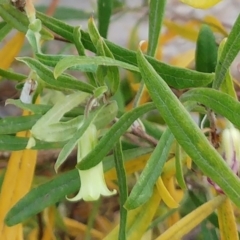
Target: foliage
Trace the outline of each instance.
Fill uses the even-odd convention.
[[[229,68],[240,49],[240,18],[238,16],[229,34],[218,20],[208,15],[202,21],[191,20],[185,24],[180,24],[165,18],[166,0],[149,1],[146,5],[149,11],[148,18],[149,28],[147,41],[134,41],[137,27],[131,34],[130,49],[124,48],[106,39],[113,14],[124,11],[124,1],[97,0],[97,21],[86,12],[58,6],[53,17],[43,13],[44,7],[35,8],[30,0],[23,5],[0,1],[0,41],[10,38],[0,51],[0,80],[8,79],[17,82],[16,88],[21,91],[20,100],[8,99],[5,103],[15,105],[23,110],[22,116],[0,118],[0,151],[12,151],[5,171],[1,172],[0,217],[0,239],[74,239],[84,235],[86,239],[143,239],[180,239],[199,226],[195,239],[239,239],[237,226],[240,203],[240,181],[238,177],[240,172],[240,115],[240,107]],[[196,48],[173,58],[168,64],[162,61],[162,49],[164,44],[179,35],[188,40],[196,42]],[[92,210],[87,225],[61,211],[61,206],[68,210],[69,201],[91,201]],[[100,195],[107,196],[113,201],[117,192],[120,220],[114,224],[99,213]],[[47,166],[51,176],[39,178],[37,155],[40,151],[55,150],[59,154],[53,165]],[[87,31],[63,22],[73,18],[89,19]],[[195,8],[209,8],[220,1],[181,1]],[[66,45],[66,49],[56,54],[49,53],[49,43],[58,41]],[[15,56],[19,64],[28,68],[27,75],[11,69]],[[22,49],[23,57],[17,57],[24,43],[25,36],[32,51],[30,56]],[[93,223],[98,216],[108,227],[104,230]],[[12,37],[8,35],[13,29],[19,31]],[[216,32],[223,38],[218,43],[215,36]],[[69,160],[73,151],[75,163]],[[168,30],[163,33],[163,26]]]

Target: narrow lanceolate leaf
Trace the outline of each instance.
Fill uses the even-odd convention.
[[[29,138],[12,136],[10,135],[0,135],[0,151],[16,151],[23,150],[26,148]],[[56,143],[51,143],[39,141],[36,141],[36,145],[31,149],[39,150],[44,149],[58,149],[63,147],[65,143],[55,142]]]
[[[10,32],[12,28],[10,24],[9,26],[9,24],[5,22],[1,22],[0,25],[1,23],[0,28],[0,41],[2,41],[6,35]]]
[[[127,239],[141,239],[143,235],[146,231],[152,220],[159,206],[161,199],[160,195],[158,193],[157,189],[155,188],[151,197],[148,202],[147,202],[139,208],[129,211],[128,216],[126,230],[127,235]],[[119,225],[113,229],[113,231],[108,234],[104,239],[105,240],[113,240],[118,239]]]
[[[86,93],[83,93],[77,92],[66,96],[55,104],[46,114],[42,116],[42,118],[38,121],[34,127],[35,128],[43,128],[43,127],[52,123],[56,123],[62,118],[65,113],[78,105],[86,100],[90,95]]]
[[[215,72],[215,68],[217,61],[217,46],[216,44],[214,35],[211,29],[208,25],[203,25],[200,30],[197,41],[196,52],[195,56],[196,55],[195,59],[196,63],[196,70],[202,72],[210,73]]]
[[[162,134],[161,138],[153,152],[138,180],[131,192],[131,193],[126,203],[125,202],[125,207],[130,210],[138,207],[148,201],[148,200],[152,195],[154,186],[163,169],[163,167],[168,157],[169,152],[174,139],[173,135],[172,134],[169,129]]]
[[[238,230],[237,227],[236,220],[234,215],[233,206],[230,200],[231,199],[227,199],[217,208],[218,216],[219,228],[221,239],[226,240],[239,240]]]
[[[158,74],[160,74],[164,80],[171,86],[178,89],[193,87],[207,86],[208,84],[212,82],[214,78],[214,74],[200,73],[192,70],[174,67],[164,63],[158,61],[154,58],[146,56],[147,59],[151,64]],[[117,60],[137,66],[136,52],[120,47],[109,41],[105,40],[106,45],[112,53],[115,59]],[[64,31],[58,26],[64,24],[64,30],[68,31],[67,35],[73,32],[74,28],[62,22],[61,21],[45,15],[42,13],[37,13],[38,18],[41,20],[44,25],[54,32],[58,34],[63,37],[66,37],[66,34],[62,32]],[[81,30],[82,42],[85,48],[96,53],[97,51],[89,36],[86,32],[82,31]],[[171,72],[171,77],[169,76],[169,72]]]
[[[49,105],[37,104],[39,105],[32,104],[28,104],[21,102],[18,98],[18,100],[13,99],[9,99],[5,102],[8,104],[12,104],[24,110],[27,110],[39,115],[43,115],[44,114],[53,107],[51,106],[53,105]],[[64,114],[65,117],[74,117],[85,114],[84,113],[84,109],[85,108],[77,106],[79,107],[73,108],[73,109],[69,111]]]
[[[101,106],[98,110],[94,112],[95,113],[84,120],[82,125],[76,132],[63,148],[60,153],[54,167],[56,172],[58,169],[66,159],[68,156],[72,151],[76,145],[79,140],[82,136],[87,130],[92,123],[93,123],[95,119],[97,119],[98,114],[103,110],[105,106]]]
[[[124,203],[126,202],[128,194],[128,189],[127,185],[126,172],[125,172],[123,156],[121,143],[120,140],[116,143],[114,150],[114,158],[117,175],[119,189],[120,201],[120,222],[119,239],[126,240],[126,233],[127,213],[127,209],[124,208]]]
[[[58,89],[68,89],[77,90],[90,93],[94,90],[93,86],[84,82],[80,81],[73,77],[62,75],[57,78],[57,80],[55,79],[52,71],[43,65],[43,64],[32,58],[26,57],[20,57],[22,58],[18,58],[18,60],[23,62],[28,65],[31,69],[36,71],[37,74],[45,83]]]
[[[215,79],[213,83],[213,88],[219,89],[218,88],[220,87],[224,80],[226,76],[228,70],[231,64],[239,52],[240,48],[240,14],[235,22],[233,27],[229,35],[226,43],[225,44],[220,57],[217,64],[216,68],[216,72]]]
[[[162,23],[164,15],[166,0],[162,0],[164,1],[150,1],[149,6],[149,23],[148,42],[148,49],[147,51],[148,55],[153,56],[155,56],[155,54],[157,47],[160,34],[161,30]]]
[[[240,103],[228,94],[218,91],[214,89],[206,88],[199,88],[197,89],[193,89],[185,93],[181,96],[181,101],[183,102],[190,101],[197,102],[203,104],[209,108],[210,108],[215,112],[225,117],[235,125],[239,128],[240,128]]]
[[[230,69],[228,69],[224,80],[223,81],[220,87],[220,89],[221,91],[226,93],[236,99],[238,99],[237,96],[234,86],[233,79],[231,75]],[[221,55],[227,40],[227,38],[226,38],[224,39],[223,39],[219,46],[218,51],[218,59],[220,59]]]
[[[112,11],[113,1],[111,0],[98,0],[98,26],[99,32],[102,37],[107,38],[108,29],[110,21],[110,19]]]
[[[99,70],[101,74],[97,74],[97,78],[99,79],[100,78],[99,82],[100,84],[104,83],[108,86],[110,91],[112,95],[114,95],[118,89],[120,82],[119,71],[117,67],[113,66],[106,67],[104,66],[99,66],[98,69]],[[90,37],[97,51],[97,54],[101,56],[105,56],[114,59],[114,57],[112,53],[106,44],[104,39],[101,36],[93,20],[93,18],[90,18],[88,22],[88,28]],[[101,73],[105,72],[106,70],[106,75]]]
[[[29,217],[40,212],[46,208],[64,199],[66,195],[72,194],[80,189],[80,180],[78,171],[75,169],[68,172],[63,173],[51,180],[33,189],[24,197],[11,209],[6,218],[6,224],[10,226],[17,224],[25,220]],[[123,151],[123,155],[124,161],[128,161],[132,159],[152,151],[152,148],[138,148],[138,149]],[[104,167],[104,171],[107,171],[114,167],[114,159],[113,155],[106,157],[103,161]],[[52,145],[52,143],[48,143],[48,145]],[[62,148],[59,145],[58,148]]]
[[[10,4],[9,3],[7,4],[0,4],[0,16],[11,26],[19,31],[23,32],[27,32],[29,23],[28,18],[21,12]]]
[[[31,128],[41,116],[42,115],[31,115],[27,116],[11,117],[5,117],[7,118],[0,119],[0,126],[1,126],[0,130],[0,134],[11,134],[16,133],[22,131],[31,129]]]
[[[5,219],[5,223],[9,226],[12,226],[39,212],[47,207],[52,205],[61,200],[65,198],[65,196],[71,194],[76,191],[80,188],[80,183],[79,176],[77,170],[73,170],[64,174],[64,178],[61,174],[54,179],[31,190],[31,192],[14,206],[8,213]]]
[[[173,240],[177,240],[182,239],[183,236],[189,232],[200,223],[205,219],[219,206],[223,203],[226,198],[226,196],[224,195],[220,195],[202,205],[195,210],[191,212],[191,213],[187,215],[171,227],[158,237],[156,240],[169,240],[169,239]]]
[[[74,69],[86,72],[96,72],[97,68],[97,66],[115,66],[127,69],[132,71],[139,72],[138,68],[132,65],[107,57],[103,56],[90,57],[84,56],[66,56],[56,64],[56,66],[54,70],[54,74],[55,78],[56,78],[69,68],[70,69]]]
[[[221,1],[222,0],[200,0],[202,1],[196,0],[182,0],[180,1],[186,4],[195,8],[206,9],[212,7]]]
[[[100,140],[96,146],[93,151],[92,151],[85,157],[82,160],[77,166],[78,168],[82,170],[86,170],[94,166],[100,162],[107,154],[113,147],[118,139],[126,132],[133,122],[147,112],[152,111],[150,110],[156,109],[155,108],[154,104],[150,103],[149,103],[137,108],[136,108],[131,111],[124,114],[111,128]]]
[[[182,157],[183,157],[182,155],[181,148],[177,142],[176,145],[176,150],[175,157],[176,173],[176,178],[178,183],[181,188],[182,189],[186,189],[186,184],[184,178],[183,170]]]
[[[24,81],[22,80],[27,79],[27,76],[25,75],[20,74],[9,71],[7,71],[3,69],[0,68],[0,76],[5,78],[9,80]]]
[[[219,154],[208,141],[202,132],[195,123],[190,115],[170,89],[160,76],[155,71],[139,50],[138,55],[139,68],[150,95],[160,113],[163,118],[178,142],[197,165],[203,173],[210,177],[213,181],[221,187],[221,188],[236,205],[240,206],[239,200],[240,196],[239,187],[240,189],[240,181],[236,175],[231,170]]]

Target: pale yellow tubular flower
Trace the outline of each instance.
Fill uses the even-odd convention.
[[[73,201],[77,201],[82,199],[85,201],[93,201],[98,200],[101,195],[104,196],[110,196],[116,193],[116,190],[110,191],[107,186],[105,181],[102,161],[95,166],[87,170],[78,170],[81,182],[81,186],[79,191],[77,195],[74,197],[67,200]],[[78,152],[77,161],[79,162],[94,148],[97,143],[97,131],[96,127],[92,123],[80,139],[78,143]]]
[[[236,128],[230,123],[229,122],[228,127],[227,127],[223,130],[220,136],[221,136],[220,147],[218,150],[222,157],[235,174],[239,176],[240,172],[240,131]],[[218,185],[217,185],[209,179],[208,179],[210,183],[214,186],[217,191],[222,193],[222,191]]]

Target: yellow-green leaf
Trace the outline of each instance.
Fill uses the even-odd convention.
[[[205,9],[213,7],[215,5],[221,1],[222,0],[182,0],[180,1],[192,7],[196,8]]]
[[[199,224],[205,219],[221,204],[222,204],[226,197],[225,195],[219,195],[219,196],[213,199],[202,205],[195,210],[191,212],[191,213],[187,215],[171,227],[156,239],[154,240],[170,240],[168,239],[174,240],[178,240],[180,239],[186,234]]]

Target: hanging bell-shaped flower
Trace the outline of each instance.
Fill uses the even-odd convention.
[[[91,201],[98,200],[100,196],[100,195],[105,196],[110,196],[116,193],[116,190],[110,191],[107,186],[104,177],[103,166],[102,161],[95,166],[87,170],[79,170],[78,169],[80,178],[81,184],[80,190],[76,196],[70,199],[68,197],[68,200],[73,201],[77,201],[82,199],[86,201]],[[78,152],[77,161],[80,162],[95,146],[97,142],[97,131],[96,127],[92,123],[80,139],[78,143]]]

